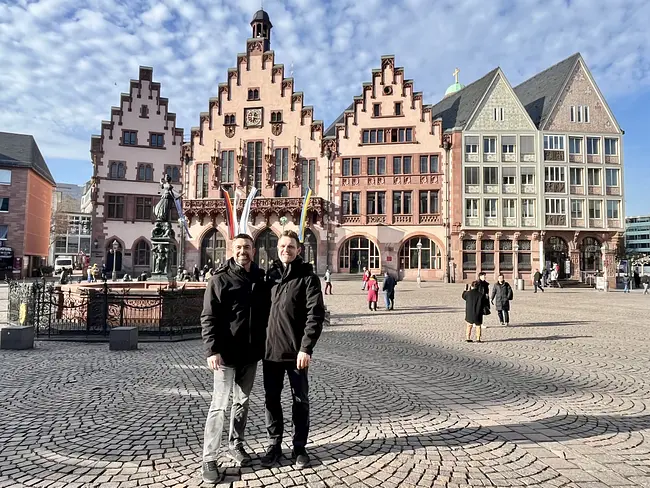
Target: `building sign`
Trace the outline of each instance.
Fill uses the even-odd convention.
[[[0,258],[12,258],[13,256],[13,249],[9,247],[0,247]]]
[[[392,260],[392,256],[387,256],[386,260],[388,261],[386,262],[391,262]]]

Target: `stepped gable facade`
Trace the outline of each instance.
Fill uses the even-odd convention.
[[[189,164],[189,177],[183,210],[190,223],[191,239],[187,242],[186,267],[199,266],[216,267],[230,256],[227,219],[222,191],[227,191],[233,200],[238,196],[237,216],[241,215],[245,199],[253,187],[258,191],[252,206],[249,233],[255,241],[257,262],[265,268],[277,255],[277,241],[282,230],[298,230],[304,195],[309,187],[312,191],[305,235],[304,258],[322,272],[327,264],[326,195],[331,182],[328,178],[327,161],[323,144],[323,122],[314,118],[314,107],[305,104],[305,94],[295,90],[294,78],[285,77],[284,65],[276,64],[275,53],[270,49],[272,25],[267,13],[260,9],[251,21],[252,37],[246,42],[246,52],[237,55],[236,66],[227,71],[227,81],[219,84],[217,95],[209,100],[208,111],[200,114],[200,126],[191,128],[191,141],[186,148]]]
[[[130,81],[128,93],[121,93],[119,106],[111,108],[110,120],[101,122],[101,133],[91,137],[91,155],[93,166],[93,175],[91,181],[92,223],[91,262],[100,265],[104,262],[108,275],[115,268],[119,275],[127,273],[134,275],[150,271],[151,247],[150,236],[154,220],[153,207],[159,199],[160,180],[165,172],[170,175],[176,188],[180,189],[182,182],[181,152],[183,147],[183,129],[176,126],[176,114],[169,112],[169,100],[161,96],[161,84],[153,80],[153,68],[140,66],[138,79]],[[172,256],[173,267],[177,265],[178,250],[176,246]]]

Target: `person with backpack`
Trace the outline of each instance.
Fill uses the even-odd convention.
[[[490,297],[490,301],[495,307],[498,314],[500,325],[509,326],[509,315],[510,307],[509,303],[513,298],[513,291],[511,285],[505,281],[503,274],[499,274],[497,283],[493,285]]]

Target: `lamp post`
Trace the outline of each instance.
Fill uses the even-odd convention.
[[[445,229],[445,245],[446,249],[445,256],[445,265],[444,278],[446,283],[451,283],[451,237],[450,233],[451,229],[450,220],[450,157],[452,146],[451,135],[446,133],[443,137],[443,141],[441,147],[445,152],[445,162],[444,179],[445,195],[444,199],[445,209],[445,221],[444,225]]]
[[[419,239],[416,246],[418,253],[418,266],[417,281],[418,287],[421,287],[421,258],[422,244],[421,239]]]
[[[332,224],[332,211],[333,189],[333,160],[335,156],[334,152],[328,147],[325,152],[328,163],[328,171],[327,175],[328,189],[328,197],[326,210],[327,214],[327,230],[326,234],[327,244],[327,266],[331,267],[331,243],[333,239]]]
[[[112,281],[116,281],[117,279],[116,260],[117,256],[117,252],[119,248],[119,244],[115,239],[112,244],[112,248],[113,258]]]
[[[515,287],[517,286],[517,282],[519,278],[518,273],[518,255],[519,247],[518,243],[515,243],[513,247],[514,253],[514,271],[513,275],[515,280]]]
[[[607,242],[608,241],[604,241],[601,247],[601,252],[603,264],[603,277],[604,281],[603,285],[603,289],[607,292],[609,288],[608,277],[608,269],[607,271],[609,257],[607,254],[609,250],[609,246]]]

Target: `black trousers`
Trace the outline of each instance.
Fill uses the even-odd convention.
[[[263,361],[263,379],[265,392],[266,425],[270,445],[281,446],[284,430],[284,422],[281,401],[281,393],[283,388],[285,372],[289,378],[293,401],[292,410],[292,419],[294,427],[293,443],[294,449],[304,449],[307,443],[309,428],[309,420],[308,369],[296,370],[296,362],[281,362]]]
[[[499,310],[497,311],[500,323],[509,323],[509,311],[505,310]]]

